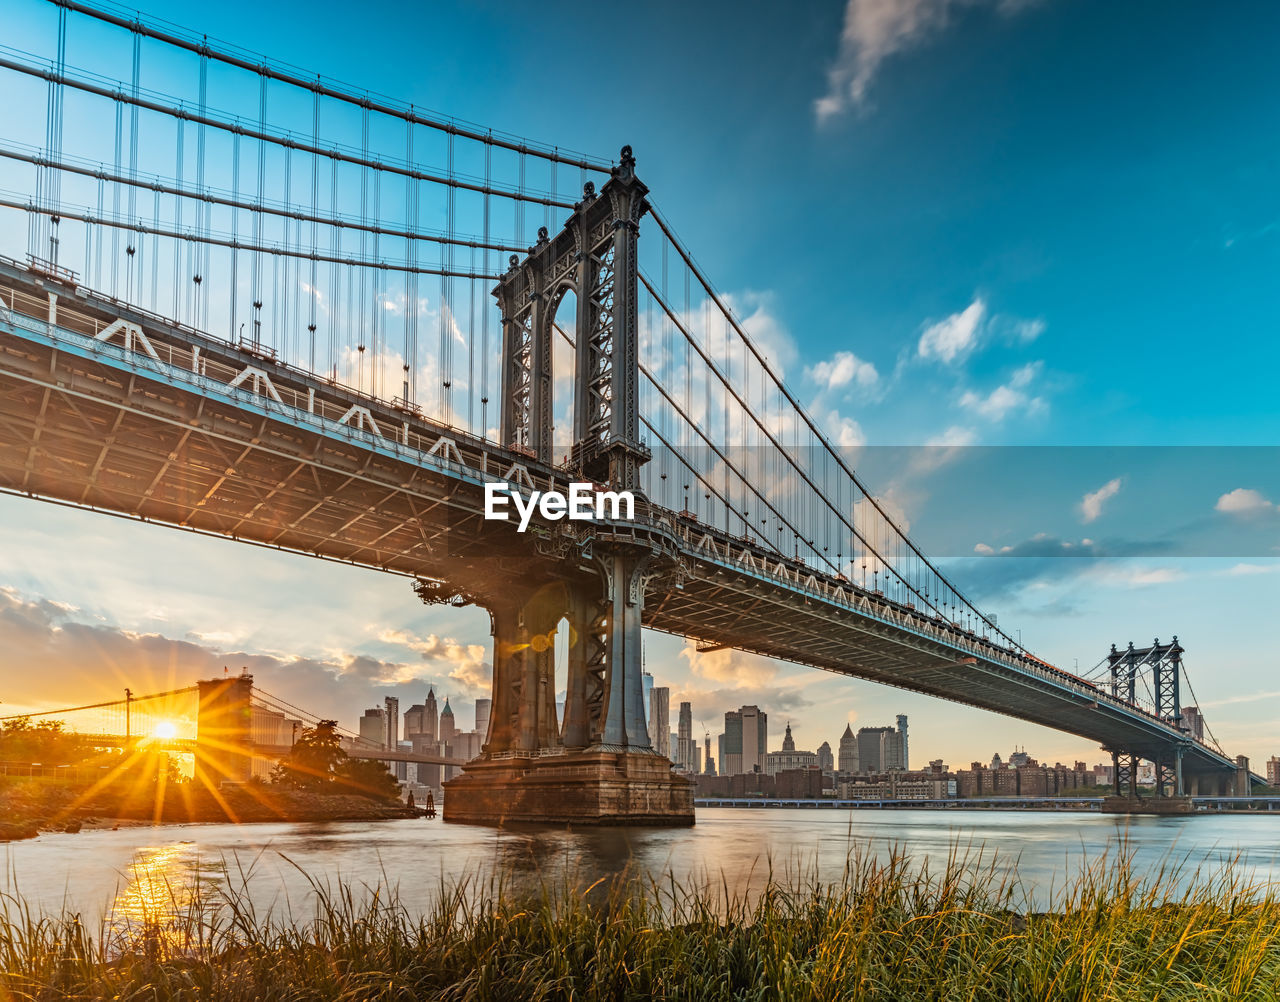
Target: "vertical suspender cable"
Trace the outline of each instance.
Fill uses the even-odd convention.
[[[130,109],[129,177],[132,181],[137,178],[138,156],[139,106],[133,102]],[[132,93],[136,101],[140,88],[140,57],[141,35],[135,31],[132,35]],[[126,300],[133,301],[133,276],[137,237],[131,232],[126,249],[127,259],[126,290]],[[136,206],[137,190],[135,185],[129,184],[128,189],[128,218],[131,224],[136,224]]]
[[[231,241],[233,245],[231,250],[230,297],[230,321],[229,340],[234,344],[239,340],[239,331],[237,326],[239,293],[238,280],[238,250],[237,246],[240,214],[239,203],[241,135],[237,122],[237,127],[232,136],[232,199],[238,204],[231,208]]]
[[[261,335],[262,331],[261,312],[263,306],[261,282],[262,261],[261,256],[263,217],[261,207],[265,193],[266,149],[267,143],[265,139],[258,139],[257,177],[254,208],[252,212],[252,232],[255,248],[252,258],[252,337],[255,348],[261,347]],[[259,104],[259,132],[266,135],[267,98],[267,76],[260,73]]]
[[[376,397],[380,394],[383,316],[384,312],[382,298],[383,268],[373,268],[371,277],[371,345],[371,380],[372,394]],[[373,175],[373,211],[371,217],[376,227],[381,218],[380,198],[381,172],[376,170]],[[380,247],[380,227],[375,229],[373,235],[373,259],[379,261]]]
[[[317,309],[319,297],[318,278],[318,263],[314,253],[318,248],[318,189],[320,157],[313,152],[310,157],[311,165],[311,213],[312,217],[310,247],[313,253],[310,265],[310,274],[308,296],[308,371],[316,374],[316,351]],[[317,88],[313,93],[313,148],[318,148],[320,104],[320,92]]]
[[[212,205],[206,198],[206,173],[207,127],[202,121],[197,127],[197,195],[201,200],[197,206],[197,227],[201,237],[208,235],[212,228]],[[210,293],[203,283],[209,281],[211,245],[203,242],[199,252],[198,270],[194,278],[197,289],[198,305],[197,326],[204,331],[209,331],[209,307]],[[199,59],[199,109],[202,120],[206,116],[208,96],[208,51],[201,51]]]
[[[361,179],[361,227],[360,246],[362,258],[367,258],[368,201],[369,195],[368,187],[370,169],[368,165],[370,112],[367,100],[362,108],[362,152]],[[360,329],[357,335],[358,373],[357,386],[363,390],[363,378],[364,356],[367,347],[364,336],[363,325],[367,304],[366,285],[366,277],[362,270],[359,278],[360,284],[359,307],[356,316]],[[351,277],[349,273],[349,291]]]
[[[489,401],[489,381],[490,365],[489,342],[489,321],[491,307],[486,297],[484,304],[482,319],[482,353],[481,426],[479,430],[481,435],[487,437],[487,408]],[[489,191],[492,168],[492,144],[485,143],[485,192],[483,198],[483,239],[486,246],[483,255],[485,271],[489,273],[491,251],[488,246],[490,239],[491,211],[491,198]]]
[[[411,271],[404,279],[405,289],[404,312],[403,380],[402,395],[406,403],[412,403],[415,398],[412,387],[414,371],[416,367],[413,333],[417,309],[417,274]],[[406,229],[410,236],[406,243],[407,258],[411,268],[416,268],[418,247],[417,235],[418,221],[416,206],[416,186],[412,177],[406,172],[405,193]],[[412,169],[414,165],[413,141],[414,137],[414,126],[410,116],[406,121],[406,164]]]
[[[183,208],[185,200],[184,159],[185,135],[184,129],[185,119],[180,118],[177,123],[176,132],[176,165],[175,169],[176,187],[179,193],[174,196],[175,208],[175,233],[181,233],[183,221]],[[189,255],[190,251],[189,242],[176,245],[173,260],[173,304],[171,317],[176,320],[181,319],[182,294],[185,284],[181,279],[182,255],[184,249]]]

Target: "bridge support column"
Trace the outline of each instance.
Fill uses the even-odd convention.
[[[1238,755],[1236,759],[1236,766],[1233,795],[1239,797],[1247,797],[1251,795],[1250,769],[1248,756]]]
[[[596,553],[598,578],[545,587],[491,608],[494,626],[493,714],[483,755],[466,766],[462,775],[445,783],[444,816],[447,821],[493,824],[540,822],[591,824],[689,825],[693,823],[693,781],[673,774],[671,761],[652,750],[643,711],[641,619],[649,558],[621,549]],[[563,728],[555,728],[554,639],[561,617],[569,618],[569,665]]]
[[[602,738],[604,746],[627,751],[652,751],[643,706],[641,616],[643,608],[648,557],[637,559],[631,554],[619,552],[607,555],[602,561],[602,577],[609,607],[606,661],[608,668],[608,703]]]

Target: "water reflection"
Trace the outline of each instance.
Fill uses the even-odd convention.
[[[410,913],[430,910],[442,889],[465,882],[483,894],[497,881],[509,889],[582,885],[622,872],[742,894],[760,889],[770,874],[828,881],[840,881],[852,855],[884,861],[897,850],[938,872],[951,854],[997,854],[997,874],[1015,874],[1038,907],[1082,868],[1128,848],[1138,872],[1150,872],[1171,860],[1183,860],[1186,880],[1198,865],[1210,870],[1227,865],[1260,881],[1280,881],[1279,819],[1219,816],[1117,819],[1093,814],[911,811],[863,812],[722,809],[701,811],[694,829],[567,829],[535,826],[504,830],[417,820],[374,823],[203,825],[50,835],[0,848],[4,869],[0,889],[17,893],[36,910],[78,910],[87,917],[109,912],[136,923],[181,914],[198,891],[229,891],[259,914],[309,918],[316,904],[316,888],[352,887],[357,898],[392,888]]]

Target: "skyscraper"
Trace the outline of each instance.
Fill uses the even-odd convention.
[[[642,703],[645,716],[646,729],[652,734],[651,711],[651,695],[654,685],[654,680],[652,674],[648,672],[642,672]]]
[[[653,749],[660,754],[669,757],[669,688],[654,686],[650,692],[651,702],[649,717],[649,737]]]
[[[441,744],[446,743],[452,740],[456,732],[453,712],[446,697],[445,703],[440,715],[439,740]]]
[[[475,717],[476,721],[475,730],[481,743],[484,743],[487,739],[491,713],[492,700],[488,698],[476,699]]]
[[[403,739],[412,743],[417,739],[420,743],[425,709],[424,704],[414,704],[405,711],[402,718],[402,729]]]
[[[431,687],[426,701],[422,729],[427,744],[435,745],[439,739],[437,703],[433,687]]]
[[[677,745],[677,752],[675,762],[677,768],[687,771],[694,771],[693,764],[695,746],[692,736],[692,721],[691,702],[682,700],[679,711]]]
[[[399,700],[395,697],[384,697],[386,731],[385,740],[385,747],[390,750],[397,750],[400,737]]]
[[[376,747],[385,747],[386,739],[385,712],[383,708],[374,707],[365,710],[359,722],[359,733],[362,740]]]
[[[826,773],[830,773],[834,772],[835,766],[835,762],[830,743],[825,741],[819,747],[817,753],[817,759],[819,767]]]
[[[846,729],[840,739],[839,748],[838,768],[840,772],[851,773],[860,772],[859,747],[858,740],[852,731],[851,725],[847,724]]]
[[[711,745],[709,732],[704,735],[704,754],[703,773],[714,776],[716,774],[715,761],[711,753]]]
[[[907,715],[899,713],[896,717],[897,728],[900,741],[900,762],[899,767],[904,770],[909,770],[908,723]]]
[[[899,728],[885,726],[861,728],[857,735],[857,752],[860,772],[868,773],[880,773],[907,768],[905,762],[906,716],[899,716]]]
[[[764,771],[767,748],[767,715],[753,704],[725,713],[725,741],[721,765],[721,775],[733,775]]]

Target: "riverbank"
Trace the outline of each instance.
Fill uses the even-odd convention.
[[[370,821],[423,817],[422,809],[351,794],[321,794],[257,782],[213,791],[189,783],[105,784],[99,788],[79,788],[32,780],[10,780],[0,785],[0,842],[36,837],[40,832],[70,832],[128,824],[255,823],[267,822]]]
[[[72,914],[40,916],[19,908],[0,909],[0,997],[104,999],[110,998],[437,999],[694,999],[867,1000],[961,998],[985,1002],[1068,998],[1118,1000],[1269,999],[1280,982],[1280,900],[1273,891],[1249,884],[1229,868],[1179,885],[1167,870],[1139,878],[1122,855],[1080,870],[1060,883],[1048,910],[1033,910],[1006,867],[953,852],[947,864],[929,870],[898,854],[887,860],[853,857],[839,880],[776,879],[750,895],[671,879],[626,877],[587,885],[565,881],[528,893],[509,893],[500,878],[441,886],[434,907],[413,918],[393,894],[363,895],[313,882],[316,903],[301,915],[262,917],[238,894],[201,893],[175,911],[167,898],[159,915],[116,916],[99,925]]]

